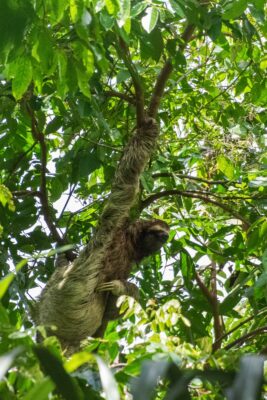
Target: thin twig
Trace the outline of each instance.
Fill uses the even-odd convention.
[[[206,183],[209,185],[215,185],[220,184],[224,186],[228,185],[226,184],[232,183],[232,181],[224,180],[216,180],[214,181],[202,178],[184,174],[173,172],[160,172],[162,173],[158,173],[152,174],[152,178],[167,177],[176,177],[184,179],[194,180],[200,182]]]
[[[213,102],[218,98],[228,91],[236,82],[243,74],[252,63],[252,59],[247,65],[238,75],[238,76],[234,78],[232,82],[228,85],[217,95],[207,102],[207,103],[200,107],[199,111],[206,108]]]
[[[118,48],[119,54],[122,58],[132,78],[133,83],[135,90],[135,98],[137,125],[138,127],[142,126],[144,119],[145,115],[144,106],[144,93],[143,89],[138,72],[137,72],[135,67],[132,62],[129,49],[128,47],[121,37],[119,37],[119,44]]]
[[[20,197],[31,196],[35,196],[39,198],[41,198],[41,193],[40,191],[26,190],[22,190],[18,191],[13,191],[12,194],[14,197]]]
[[[47,164],[47,147],[44,134],[39,128],[37,118],[36,120],[35,114],[29,104],[26,104],[26,108],[29,115],[31,119],[32,131],[32,135],[35,140],[40,144],[41,154],[41,171],[40,194],[40,199],[42,210],[43,216],[51,235],[52,239],[60,246],[68,244],[67,240],[61,237],[53,220],[51,213],[48,199],[47,186],[46,174]],[[77,256],[69,249],[66,253],[68,259],[72,260]]]
[[[267,333],[267,325],[262,327],[248,333],[242,336],[229,344],[222,349],[224,350],[228,350],[231,348],[236,346],[237,345],[241,345],[248,339],[250,339],[258,335],[258,334]]]
[[[219,336],[218,341],[222,341],[224,339],[232,333],[239,329],[240,327],[254,319],[263,315],[267,312],[267,308],[265,309],[264,309],[259,312],[258,313],[247,318],[241,322],[233,328],[224,334],[220,337]],[[214,344],[216,343],[215,341]]]
[[[126,94],[119,92],[118,92],[114,90],[109,90],[104,92],[104,94],[108,97],[116,97],[121,99],[124,100],[130,104],[134,105],[134,106],[136,105],[136,101],[133,97],[129,96]]]
[[[181,196],[199,199],[204,201],[205,203],[209,203],[214,205],[222,209],[235,217],[243,222],[244,229],[246,230],[248,229],[250,225],[249,223],[243,216],[227,205],[225,204],[209,198],[209,197],[200,194],[192,193],[187,191],[183,191],[175,189],[171,190],[168,190],[156,193],[152,195],[151,195],[141,202],[140,209],[141,210],[145,209],[147,207],[155,201],[159,199],[164,197],[180,195]]]

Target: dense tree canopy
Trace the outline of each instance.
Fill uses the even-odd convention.
[[[219,399],[260,398],[262,358],[245,354],[263,355],[267,353],[267,227],[266,74],[267,59],[266,50],[267,27],[264,0],[159,0],[155,1],[115,0],[0,0],[0,239],[1,243],[0,320],[0,399],[102,399],[129,399],[131,391],[136,399],[149,399],[154,388],[156,399]],[[162,252],[146,259],[132,275],[142,292],[141,305],[126,299],[121,302],[124,315],[120,321],[110,323],[103,339],[88,339],[83,351],[66,360],[55,337],[46,338],[42,346],[35,346],[36,329],[32,319],[36,297],[55,269],[55,253],[65,251],[72,257],[90,240],[109,194],[115,170],[125,145],[142,117],[144,109],[157,118],[161,130],[156,150],[141,178],[138,201],[133,208],[131,217],[161,218],[171,226],[170,239]],[[241,358],[240,373],[235,377],[233,371],[238,368]],[[253,397],[245,397],[250,390]]]

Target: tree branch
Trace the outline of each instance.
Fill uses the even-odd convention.
[[[119,54],[122,58],[132,78],[133,83],[135,90],[135,103],[136,109],[137,127],[141,127],[143,123],[145,118],[144,101],[144,93],[143,89],[138,72],[137,72],[135,67],[132,62],[129,49],[125,42],[124,41],[120,36],[119,39]]]
[[[217,270],[216,263],[212,261],[211,266],[211,291],[213,299],[212,305],[212,309],[214,322],[214,331],[215,341],[212,346],[213,350],[214,351],[218,350],[221,346],[221,341],[218,339],[223,335],[224,331],[224,326],[223,319],[220,313],[220,305],[217,294]]]
[[[23,190],[19,190],[21,191],[13,191],[12,194],[14,197],[20,197],[31,196],[35,196],[39,198],[41,198],[41,192],[39,191]]]
[[[159,74],[153,91],[148,109],[148,116],[155,118],[157,114],[162,96],[168,79],[173,69],[172,65],[171,60],[167,60],[164,65]],[[185,48],[187,43],[191,40],[195,27],[194,25],[188,25],[183,33],[181,37],[182,38],[182,42],[179,47],[179,50],[182,52]]]
[[[162,173],[158,173],[152,174],[152,178],[169,177],[177,177],[183,179],[187,179],[205,183],[209,185],[215,185],[220,184],[224,186],[225,186],[229,183],[231,183],[229,181],[221,180],[214,181],[202,178],[184,174],[173,172],[160,172]]]
[[[203,294],[206,298],[210,305],[212,310],[212,314],[214,322],[214,331],[215,341],[212,346],[214,351],[220,348],[222,342],[218,339],[222,336],[223,330],[223,323],[222,318],[219,312],[219,304],[217,296],[217,291],[216,272],[214,274],[214,269],[216,271],[216,267],[215,262],[212,266],[212,270],[211,279],[212,288],[210,291],[204,283],[196,270],[195,275],[199,287]]]
[[[243,222],[243,226],[246,231],[248,229],[250,225],[248,221],[241,215],[232,209],[232,208],[225,204],[209,198],[209,197],[205,196],[201,194],[198,194],[187,191],[183,191],[175,189],[171,190],[168,190],[153,194],[141,202],[140,209],[141,211],[147,207],[155,201],[161,198],[171,196],[175,196],[177,195],[187,197],[194,198],[202,200],[206,203],[209,203],[214,205],[222,209],[232,215],[236,218]]]
[[[51,235],[52,239],[60,246],[67,244],[69,243],[61,237],[54,223],[53,219],[51,215],[47,191],[46,169],[47,165],[47,147],[44,134],[39,130],[38,122],[32,109],[29,104],[26,104],[26,108],[29,115],[31,119],[32,133],[33,138],[39,143],[41,152],[41,178],[39,195],[43,216]],[[66,251],[66,255],[71,262],[76,256],[71,250]]]
[[[126,94],[113,90],[109,90],[104,92],[104,94],[108,97],[116,97],[120,99],[124,100],[130,104],[136,106],[136,101],[133,97],[129,96]]]
[[[223,350],[228,350],[233,347],[237,345],[241,345],[248,339],[250,339],[258,335],[258,334],[267,333],[267,325],[262,327],[261,327],[244,335],[232,342],[223,348]]]
[[[159,106],[165,87],[167,81],[173,69],[173,67],[170,60],[168,60],[163,67],[159,74],[152,94],[150,103],[148,109],[148,115],[151,117],[155,118],[157,114]]]
[[[255,315],[253,315],[247,318],[241,322],[233,328],[224,334],[220,337],[219,337],[218,341],[222,341],[224,339],[232,333],[239,329],[240,327],[254,319],[256,319],[258,317],[267,313],[267,306],[266,308],[262,310]],[[216,343],[217,342],[213,343],[216,344]]]

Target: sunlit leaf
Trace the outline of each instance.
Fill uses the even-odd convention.
[[[225,0],[223,4],[223,15],[222,15],[224,19],[234,19],[238,17],[244,12],[247,7],[248,1],[246,0]]]
[[[148,7],[146,10],[146,14],[142,19],[142,25],[145,30],[149,33],[154,29],[156,25],[158,20],[159,14],[158,10],[154,7]]]
[[[14,77],[12,81],[12,92],[14,96],[16,99],[20,99],[22,96],[26,91],[31,82],[32,78],[32,66],[30,58],[25,56],[21,56],[23,57],[18,58],[14,67],[15,67],[14,73]]]
[[[20,347],[18,347],[7,353],[1,356],[0,357],[0,380],[2,380],[9,369],[13,363],[16,357],[21,353],[23,349]]]
[[[223,155],[219,155],[221,156],[218,156],[217,161],[218,169],[230,180],[234,178],[234,167],[230,160],[224,156]]]
[[[120,400],[120,394],[119,396],[118,386],[110,370],[101,358],[97,356],[96,359],[98,365],[101,381],[105,395],[107,400]]]
[[[33,388],[29,390],[29,392],[21,399],[24,400],[32,400],[36,399],[41,400],[46,400],[49,398],[49,394],[54,390],[55,386],[55,384],[48,378],[43,378],[43,379],[36,383]]]
[[[74,379],[68,374],[59,360],[47,349],[43,347],[39,346],[34,349],[36,355],[46,374],[50,376],[59,391],[63,397],[67,400],[80,400],[84,398],[79,387]]]

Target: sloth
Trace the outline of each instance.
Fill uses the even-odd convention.
[[[138,298],[138,289],[134,284],[127,281],[133,265],[158,250],[168,239],[169,227],[165,222],[158,220],[147,221],[139,220],[129,224],[130,209],[136,204],[139,187],[139,179],[154,150],[159,133],[158,124],[153,118],[145,117],[134,132],[125,148],[121,159],[116,170],[108,200],[100,217],[97,229],[91,241],[73,262],[56,269],[42,292],[37,307],[37,323],[47,327],[47,334],[56,334],[68,356],[78,350],[81,341],[89,336],[97,336],[102,335],[109,320],[117,317],[116,300],[118,296],[124,294]],[[56,326],[56,331],[51,330],[51,326]]]
[[[79,265],[75,263],[57,268],[40,297],[39,310],[39,324],[56,327],[55,332],[48,330],[48,334],[55,334],[59,339],[64,349],[78,349],[80,341],[89,336],[99,337],[103,335],[108,321],[119,317],[116,301],[119,295],[127,295],[138,299],[139,295],[137,286],[127,280],[134,265],[160,249],[167,240],[169,235],[169,226],[162,220],[138,220],[117,230],[105,251],[105,257],[102,262],[101,272],[95,290],[91,293],[86,291],[86,283],[91,276],[81,277],[78,271]],[[94,265],[87,267],[94,276]],[[76,291],[78,286],[84,295]],[[58,302],[58,296],[62,297],[62,302]],[[56,286],[52,283],[55,281],[59,282]]]

